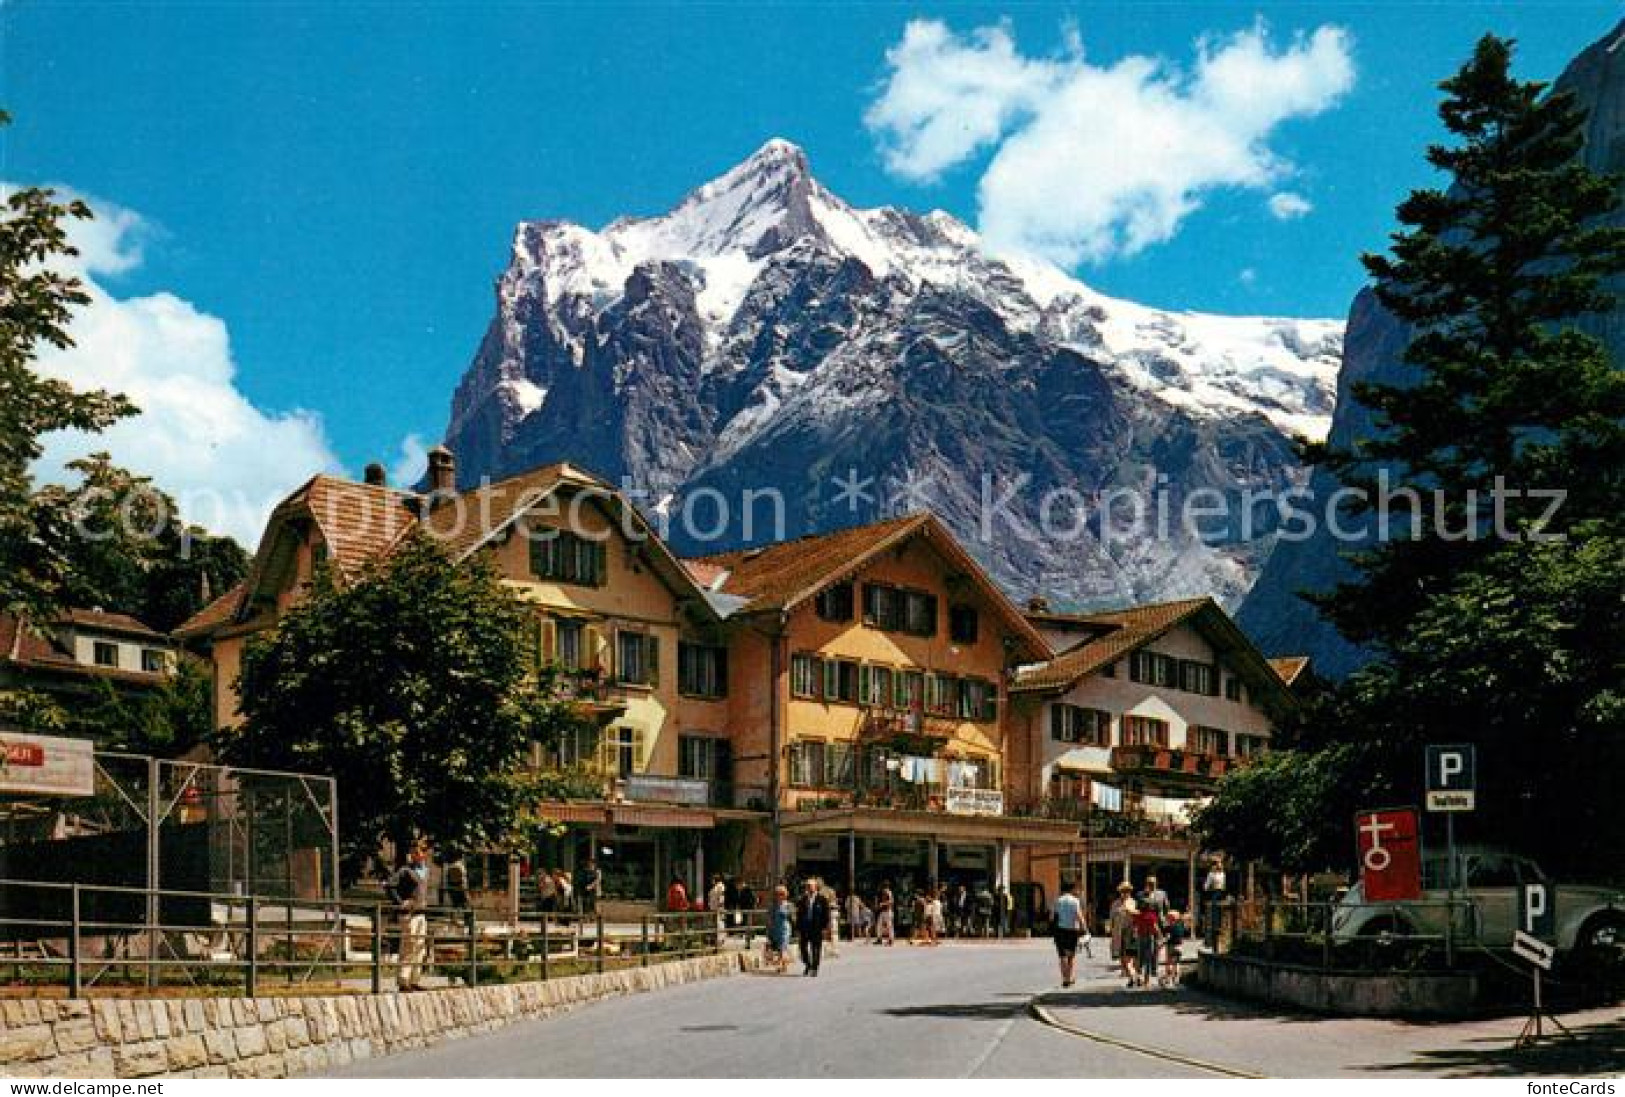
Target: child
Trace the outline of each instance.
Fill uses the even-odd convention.
[[[775,888],[773,898],[768,911],[767,935],[764,950],[764,962],[774,967],[779,974],[787,972],[788,952],[792,911],[787,888],[781,885]]]

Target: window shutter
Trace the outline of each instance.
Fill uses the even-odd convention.
[[[716,695],[721,698],[728,694],[728,648],[719,646],[713,649],[715,653],[716,677]]]
[[[607,662],[604,658],[603,647],[605,643],[604,632],[597,626],[589,625],[583,631],[582,669],[587,670],[606,669]]]
[[[839,665],[834,659],[823,662],[823,677],[824,683],[823,696],[826,701],[835,701],[839,699]]]
[[[859,666],[858,689],[858,703],[866,708],[871,702],[871,690],[873,670],[867,663]]]
[[[983,704],[982,719],[987,722],[996,722],[998,710],[998,700],[996,687],[990,683],[986,685],[983,697]]]
[[[535,622],[535,653],[538,669],[557,661],[557,630],[555,621],[543,615],[537,615]]]
[[[1052,741],[1062,741],[1062,719],[1062,709],[1059,703],[1052,703],[1050,707],[1050,720]]]

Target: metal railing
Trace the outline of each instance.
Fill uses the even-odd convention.
[[[760,916],[732,922],[711,912],[649,914],[607,921],[602,913],[542,912],[514,921],[493,919],[460,907],[420,907],[421,927],[399,908],[384,901],[265,898],[222,893],[0,880],[0,973],[15,985],[63,988],[70,997],[123,988],[190,988],[198,993],[258,995],[270,992],[377,993],[400,985],[403,966],[421,969],[420,985],[467,985],[553,978],[716,954],[733,938],[762,933]]]
[[[1224,901],[1216,904],[1198,903],[1196,937],[1212,951],[1338,971],[1411,970],[1450,970],[1457,967],[1465,952],[1481,952],[1484,947],[1505,948],[1508,942],[1485,940],[1481,909],[1468,898],[1387,902],[1307,901],[1268,898]]]

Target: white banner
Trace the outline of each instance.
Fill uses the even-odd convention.
[[[94,793],[94,744],[88,740],[9,732],[0,732],[0,793],[66,796],[88,796]]]

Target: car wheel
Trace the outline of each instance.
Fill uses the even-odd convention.
[[[1385,916],[1373,919],[1360,928],[1359,934],[1362,938],[1374,940],[1383,945],[1401,938],[1407,938],[1412,935],[1413,929],[1403,918]]]

